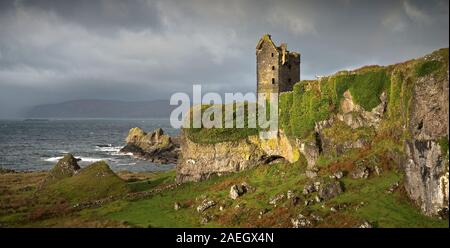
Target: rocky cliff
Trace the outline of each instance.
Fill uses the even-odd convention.
[[[121,150],[122,153],[131,153],[135,156],[155,163],[163,164],[172,163],[176,163],[178,158],[179,148],[179,143],[177,138],[173,138],[168,135],[164,134],[164,131],[160,128],[157,129],[149,133],[144,132],[141,128],[135,127],[130,130],[126,139],[126,145]]]
[[[449,91],[448,70],[446,75],[438,76],[432,74],[426,75],[420,75],[414,84],[412,102],[409,111],[409,122],[408,129],[411,137],[405,140],[405,150],[407,158],[404,163],[404,167],[406,175],[405,179],[405,187],[408,193],[415,202],[419,205],[423,212],[429,215],[448,215],[449,178],[448,141],[449,105]],[[427,56],[424,63],[432,61],[438,61],[443,62],[442,58],[434,56]]]
[[[229,142],[195,143],[190,135],[183,135],[180,158],[177,168],[177,182],[204,180],[212,175],[220,175],[240,171],[281,158],[290,163],[296,162],[303,154],[307,162],[306,175],[311,178],[325,175],[338,166],[342,166],[355,178],[367,178],[373,173],[382,176],[382,168],[399,169],[404,172],[403,184],[408,195],[426,215],[446,215],[448,211],[448,105],[449,101],[448,88],[448,49],[441,49],[421,58],[390,66],[367,66],[354,71],[345,71],[317,80],[303,81],[296,84],[293,91],[280,94],[280,131],[277,139],[261,140],[255,135]],[[216,132],[214,139],[220,140]]]
[[[184,133],[181,140],[181,155],[177,165],[177,182],[200,181],[208,178],[213,175],[223,175],[248,169],[259,165],[272,163],[281,160],[291,162],[298,160],[298,150],[286,136],[282,134],[276,139],[262,140],[257,136],[250,136],[244,139],[238,141],[222,142],[211,144],[204,144],[192,142]]]

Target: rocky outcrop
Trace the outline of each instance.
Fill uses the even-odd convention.
[[[448,79],[439,80],[431,76],[426,76],[418,79],[414,88],[409,120],[409,130],[411,135],[411,139],[405,141],[405,149],[407,158],[404,163],[404,167],[406,175],[405,180],[405,187],[409,195],[420,207],[425,214],[430,215],[436,215],[448,211],[449,183],[449,175],[448,150],[441,146],[443,142],[448,144],[448,102],[449,104],[448,92],[449,88]]]
[[[94,163],[83,168],[79,167],[75,158],[69,153],[55,165],[41,184],[37,192],[37,194],[46,200],[57,201],[63,200],[75,204],[73,208],[89,205],[91,201],[107,198],[111,198],[125,195],[128,191],[128,187],[125,181],[120,178],[111,169],[105,161],[99,161]]]
[[[284,134],[280,133],[277,138],[271,139],[260,139],[259,136],[251,136],[238,141],[223,142],[212,144],[206,144],[196,143],[192,141],[183,133],[181,137],[181,155],[176,168],[177,172],[177,182],[198,181],[204,180],[214,175],[219,176],[248,169],[263,164],[271,163],[280,159],[284,159],[289,162],[293,162],[297,161],[299,157],[299,153],[295,143],[290,141]]]
[[[342,100],[340,108],[342,112],[337,114],[337,118],[348,126],[354,129],[362,127],[377,127],[381,121],[386,109],[387,101],[386,93],[384,91],[380,97],[380,104],[374,108],[370,111],[366,111],[359,105],[354,103],[353,98],[349,90],[346,90],[343,95],[344,99]]]
[[[318,151],[327,154],[331,154],[340,155],[351,149],[360,149],[370,145],[370,130],[374,130],[378,128],[386,111],[387,103],[386,93],[384,92],[379,96],[380,104],[375,107],[370,111],[367,111],[362,107],[354,102],[351,94],[349,90],[344,92],[338,113],[331,116],[328,120],[324,120],[316,123],[315,126],[316,140],[320,140],[315,142]],[[314,155],[316,158],[318,155]]]
[[[338,181],[334,181],[332,182],[326,183],[324,186],[319,189],[319,197],[324,200],[327,200],[337,196],[342,193],[343,193],[343,189],[341,183]]]
[[[74,175],[80,170],[80,166],[78,165],[77,160],[72,154],[67,154],[61,159],[56,164],[49,173],[40,186],[41,188],[45,186],[66,178],[72,177]]]
[[[224,142],[213,144],[201,144],[192,142],[186,135],[182,135],[181,140],[181,155],[176,168],[176,178],[177,182],[198,181],[204,180],[214,175],[222,175],[251,168],[262,163],[265,154],[261,148],[256,144],[252,143],[248,138],[240,141]]]
[[[248,189],[247,188],[247,184],[243,183],[244,184],[236,185],[231,186],[229,195],[231,199],[235,200],[236,199],[246,193]]]
[[[176,139],[174,139],[164,133],[162,129],[159,128],[149,133],[144,132],[141,128],[135,127],[130,130],[126,139],[126,146],[122,148],[120,152],[125,153],[131,153],[136,157],[160,164],[176,163],[178,158],[179,150],[179,144]]]

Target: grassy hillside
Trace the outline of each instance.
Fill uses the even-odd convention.
[[[32,210],[41,206],[37,205],[28,212],[21,208],[16,208],[16,213],[0,213],[0,224],[8,226],[121,226],[146,227],[256,227],[292,227],[291,219],[300,213],[306,216],[315,216],[321,220],[312,222],[314,227],[356,227],[366,220],[376,227],[448,227],[448,220],[441,220],[424,216],[408,199],[404,191],[399,187],[391,193],[387,191],[396,183],[402,181],[402,176],[393,162],[380,155],[381,147],[376,150],[365,151],[364,155],[349,153],[336,160],[322,163],[328,169],[320,171],[318,181],[327,182],[329,174],[337,169],[348,170],[355,166],[355,161],[365,160],[367,161],[376,160],[378,165],[383,167],[383,174],[379,176],[373,175],[367,179],[353,179],[347,175],[341,180],[344,188],[344,193],[332,199],[318,203],[314,201],[316,194],[302,195],[305,184],[312,182],[303,175],[306,165],[304,159],[294,164],[280,164],[261,166],[250,170],[197,183],[188,183],[175,187],[167,187],[173,185],[175,175],[174,171],[153,174],[140,180],[126,183],[130,193],[121,192],[123,197],[78,210],[62,211],[57,203],[47,207],[47,214],[36,215]],[[245,182],[252,188],[247,193],[235,200],[229,197],[230,186]],[[272,198],[281,194],[286,195],[289,190],[299,197],[297,204],[285,197],[274,205],[269,203]],[[83,194],[78,194],[71,199],[99,199],[97,192],[85,188]],[[216,201],[216,205],[199,214],[196,209],[204,199]],[[66,195],[69,181],[61,185]],[[178,210],[173,209],[175,202],[182,207]],[[24,200],[26,196],[23,192],[17,191],[16,196],[23,194]],[[1,194],[0,200],[5,203],[5,195]],[[310,205],[304,206],[307,200],[311,201]],[[78,182],[73,182],[81,187]],[[205,217],[208,221],[204,222]]]
[[[63,199],[65,201],[73,204],[81,202],[122,195],[128,192],[128,188],[125,182],[114,173],[104,161],[100,161],[82,169],[75,175],[58,181],[45,187],[38,192],[40,200],[47,199],[51,201],[59,200]]]

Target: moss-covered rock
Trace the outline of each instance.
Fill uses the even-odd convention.
[[[69,178],[76,174],[80,169],[80,167],[77,162],[77,159],[71,154],[67,154],[61,159],[56,164],[49,173],[47,177],[44,180],[41,186],[42,187],[46,187],[44,186],[49,185],[59,181],[63,179]]]

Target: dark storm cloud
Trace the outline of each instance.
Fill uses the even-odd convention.
[[[391,1],[357,1],[351,0],[323,1],[234,1],[146,1],[142,0],[128,1],[87,1],[65,1],[23,0],[19,1],[0,1],[0,117],[17,116],[24,108],[37,104],[84,98],[118,99],[123,100],[142,100],[168,98],[171,93],[178,91],[190,91],[192,83],[202,83],[207,90],[223,91],[253,91],[256,83],[254,49],[259,36],[269,32],[277,43],[285,41],[290,49],[300,51],[302,55],[302,78],[312,78],[316,75],[326,75],[342,69],[354,68],[367,64],[390,64],[419,56],[441,47],[448,47],[448,0],[418,1],[407,0]]]

